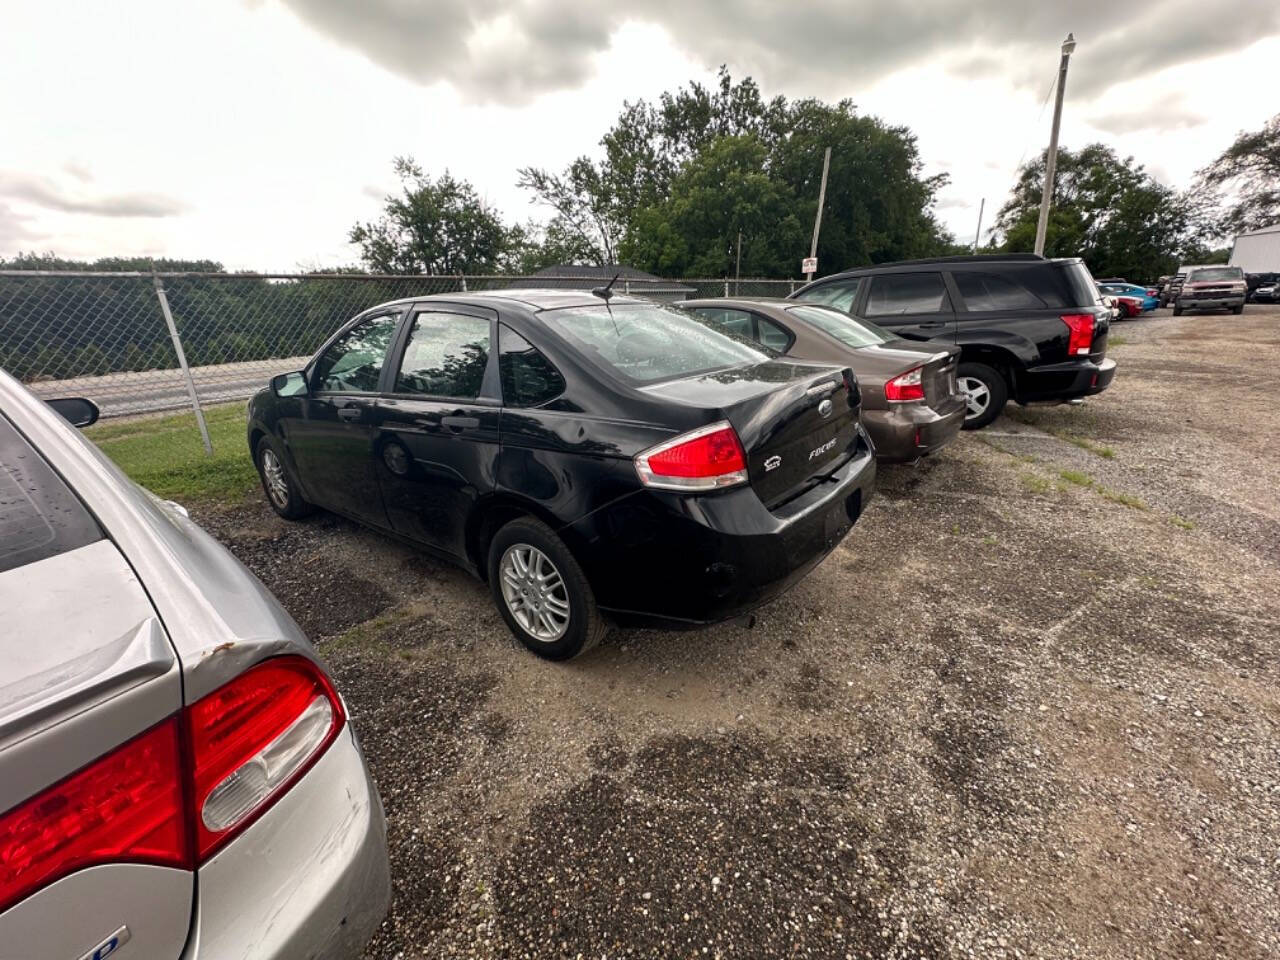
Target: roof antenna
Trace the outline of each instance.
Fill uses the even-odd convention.
[[[613,287],[620,275],[618,271],[606,286],[593,288],[591,291],[592,294],[604,300],[607,305],[613,294]]]
[[[610,300],[613,295],[613,287],[620,275],[619,271],[606,286],[593,288],[591,291],[592,295],[599,297],[603,300],[611,320],[615,328],[615,334],[620,337],[621,335],[611,309]]]

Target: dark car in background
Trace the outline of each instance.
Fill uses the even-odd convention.
[[[904,339],[959,346],[961,352],[958,379],[967,401],[966,429],[977,429],[994,421],[1010,398],[1019,403],[1065,402],[1096,394],[1108,388],[1115,374],[1116,363],[1105,356],[1112,309],[1103,301],[1082,259],[1048,259],[1027,253],[949,257],[884,264],[851,270],[814,281],[793,293],[790,298],[825,304],[871,322]]]
[[[1280,273],[1274,272],[1246,273],[1246,283],[1248,288],[1247,301],[1254,303],[1273,303],[1280,302]]]
[[[877,459],[883,462],[913,461],[942,448],[959,434],[967,406],[955,380],[960,349],[935,342],[923,343],[897,338],[872,324],[825,305],[774,299],[708,299],[683,302],[680,306],[700,316],[728,334],[760,345],[794,359],[840,363],[854,370],[862,398],[862,421],[873,441]]]
[[[270,503],[285,518],[299,518],[314,504],[384,531],[459,564],[489,582],[496,605],[512,632],[532,651],[551,660],[573,657],[600,640],[608,624],[690,626],[733,618],[763,604],[799,580],[836,546],[857,520],[873,492],[875,464],[870,441],[859,421],[860,394],[848,367],[791,361],[719,332],[690,313],[602,292],[510,290],[495,293],[443,295],[386,304],[362,313],[339,331],[301,372],[279,376],[250,402],[248,442]]]

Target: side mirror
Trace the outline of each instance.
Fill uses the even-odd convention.
[[[87,398],[77,397],[57,398],[46,400],[47,404],[75,427],[80,428],[92,425],[99,419],[100,413],[98,406]]]
[[[284,398],[298,396],[305,396],[308,392],[308,387],[305,375],[301,372],[291,372],[273,377],[271,381],[271,387],[274,394],[278,397]]]

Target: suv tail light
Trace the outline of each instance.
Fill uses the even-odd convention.
[[[1069,328],[1068,352],[1069,356],[1088,355],[1091,350],[1094,333],[1095,317],[1091,314],[1069,314],[1059,317]]]
[[[268,659],[192,705],[187,711],[197,857],[203,860],[255,820],[304,771],[335,738],[345,719],[341,702],[327,679],[310,660],[293,656]]]
[[[266,811],[314,762],[334,740],[346,720],[341,701],[320,668],[302,656],[285,656],[266,660],[200,700],[0,816],[0,913],[39,889],[83,868],[106,863],[141,863],[192,870]]]
[[[885,382],[885,394],[888,402],[905,402],[923,400],[925,396],[922,380],[923,367],[917,367]]]
[[[707,491],[736,485],[748,481],[745,454],[735,430],[727,421],[721,421],[684,434],[643,451],[634,458],[635,467],[642,483],[649,487],[690,492]]]

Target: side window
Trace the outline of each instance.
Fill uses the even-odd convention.
[[[992,273],[958,271],[953,273],[953,277],[968,311],[993,311],[1042,308],[1046,306],[1043,300],[1025,287],[1011,279]]]
[[[937,313],[949,308],[941,273],[897,273],[877,276],[873,279],[866,312],[867,317]]]
[[[791,337],[783,328],[761,317],[756,317],[759,334],[758,340],[763,345],[781,353],[786,351],[790,345]]]
[[[386,356],[397,327],[398,315],[385,315],[366,320],[350,330],[331,345],[318,360],[312,376],[312,389],[318,392],[376,392]]]
[[[57,475],[6,419],[0,416],[0,573],[73,550],[102,539],[103,535],[93,518]]]
[[[504,404],[518,408],[536,406],[554,398],[565,390],[565,380],[546,357],[524,338],[503,324],[499,326],[499,357],[500,375]]]
[[[852,312],[863,278],[850,278],[820,286],[800,294],[797,299],[823,304],[848,313]]]
[[[490,321],[484,318],[452,313],[423,311],[415,315],[399,370],[395,379],[394,392],[463,399],[474,399],[479,396],[490,351]]]
[[[707,322],[709,326],[727,335],[746,340],[755,340],[751,314],[741,310],[721,308],[696,308],[693,312],[699,317]]]

